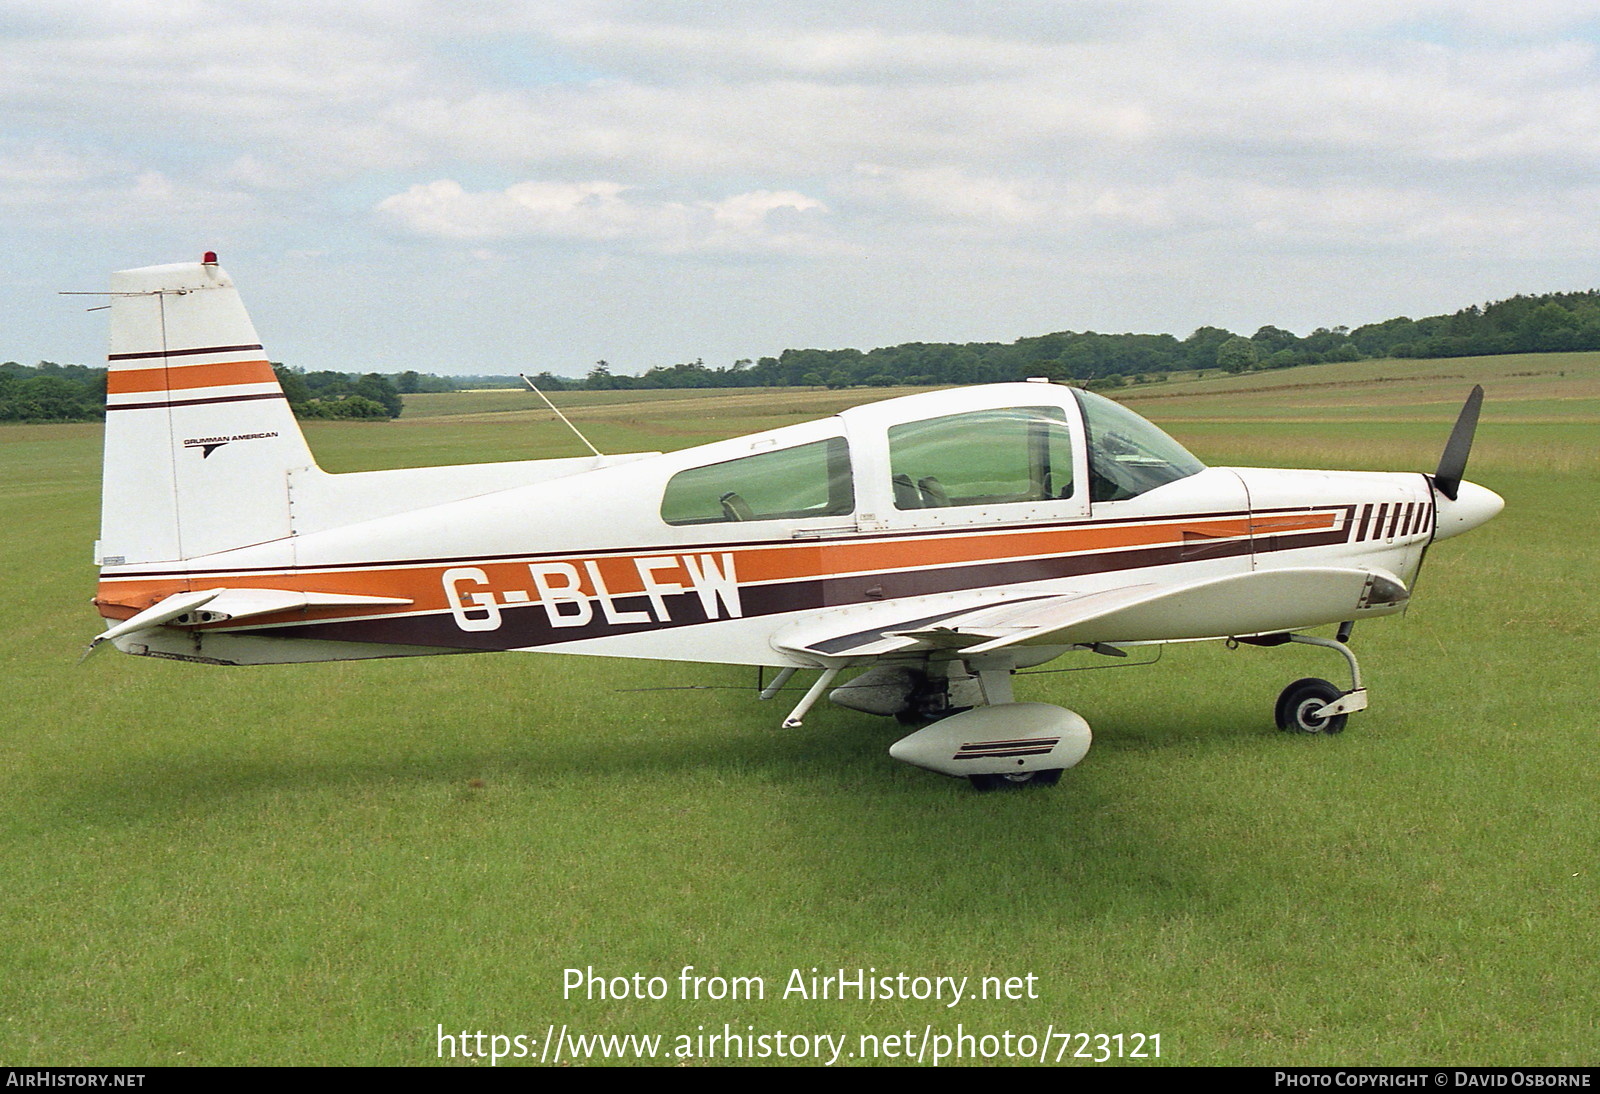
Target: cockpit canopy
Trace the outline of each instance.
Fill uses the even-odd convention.
[[[702,461],[677,471],[666,483],[659,513],[668,525],[837,518],[861,512],[897,512],[896,524],[922,519],[912,511],[968,509],[976,520],[1086,514],[1086,504],[1123,501],[1202,471],[1205,466],[1158,427],[1113,401],[1080,389],[1022,383],[916,395],[855,408],[831,419],[711,447]]]

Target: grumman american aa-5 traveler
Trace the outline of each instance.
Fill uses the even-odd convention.
[[[920,726],[889,749],[893,757],[985,787],[1053,783],[1089,749],[1090,728],[1071,710],[1014,699],[1012,674],[1070,653],[1124,657],[1129,646],[1193,640],[1315,644],[1342,656],[1352,686],[1297,679],[1276,700],[1276,723],[1289,732],[1336,733],[1368,700],[1349,641],[1355,622],[1402,611],[1429,545],[1481,525],[1503,508],[1500,496],[1462,480],[1483,392],[1471,392],[1434,474],[1208,468],[1158,428],[1116,403],[1084,390],[1035,381],[922,393],[856,407],[829,418],[677,451],[336,474],[317,467],[230,278],[208,252],[203,262],[142,268],[113,275],[98,608],[108,625],[97,638],[128,653],[226,666],[509,650],[767,666],[779,670],[761,697],[774,698],[796,672],[818,672],[783,723],[795,727],[824,693],[840,705]],[[1301,632],[1336,624],[1335,639]]]

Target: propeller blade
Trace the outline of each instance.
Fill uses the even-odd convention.
[[[1447,498],[1453,501],[1457,499],[1477,425],[1483,397],[1483,387],[1477,384],[1468,396],[1446,445],[1434,477],[1434,487]]]

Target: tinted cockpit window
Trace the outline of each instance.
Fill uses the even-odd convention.
[[[1095,502],[1125,500],[1204,470],[1204,465],[1177,442],[1152,423],[1113,401],[1080,389],[1073,389],[1084,414],[1089,454],[1090,500]]]
[[[1011,407],[956,414],[893,426],[888,431],[893,492],[896,507],[903,510],[952,506],[1048,501],[1073,496],[1072,451],[1064,411],[1059,407]]]
[[[847,445],[843,438],[833,438],[792,448],[758,453],[710,465],[687,469],[673,476],[666,487],[661,507],[663,521],[675,525],[738,521],[789,519],[847,515],[854,510],[853,482]]]

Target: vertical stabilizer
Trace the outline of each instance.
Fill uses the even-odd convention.
[[[142,268],[113,274],[100,554],[101,565],[177,561],[290,535],[288,472],[312,465],[311,455],[231,279],[208,253],[204,262]]]

